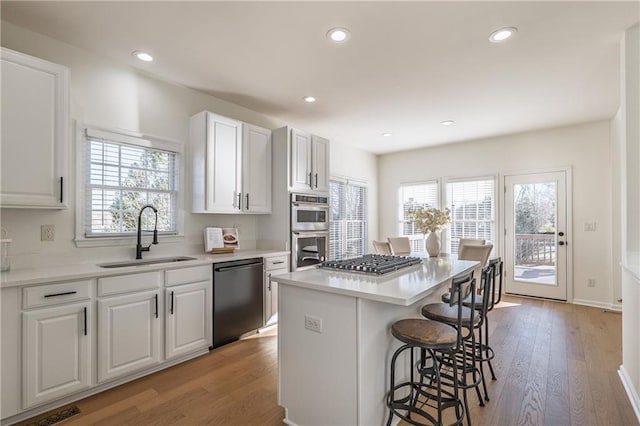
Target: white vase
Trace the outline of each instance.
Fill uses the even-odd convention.
[[[430,257],[436,257],[440,254],[441,248],[441,244],[440,237],[438,231],[429,233],[425,240],[425,246],[426,250]]]

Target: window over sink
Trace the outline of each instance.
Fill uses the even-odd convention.
[[[157,226],[160,236],[175,236],[180,233],[181,223],[179,215],[181,174],[182,143],[96,129],[86,128],[84,133],[80,150],[78,154],[78,179],[79,183],[76,236],[77,246],[130,244],[131,238],[135,237],[139,210],[147,204],[153,205],[158,211],[158,222]],[[142,214],[142,229],[153,229],[155,218],[152,214]]]

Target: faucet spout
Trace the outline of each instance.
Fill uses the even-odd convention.
[[[152,243],[158,245],[157,219],[157,210],[154,206],[150,205],[146,205],[141,208],[138,217],[137,234],[136,255],[136,259],[142,259],[142,252],[150,251],[150,247]],[[153,241],[149,246],[143,247],[142,244],[142,228],[141,219],[144,209],[151,208],[155,214],[155,221],[153,233]]]

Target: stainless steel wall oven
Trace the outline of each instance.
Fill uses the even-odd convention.
[[[291,193],[291,200],[291,267],[292,271],[312,267],[326,260],[329,249],[329,210],[328,197]]]

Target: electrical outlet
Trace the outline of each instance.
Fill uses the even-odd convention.
[[[41,241],[54,241],[55,239],[55,225],[41,225]]]
[[[590,287],[595,287],[596,285],[596,279],[594,278],[589,278],[587,281],[587,286]]]
[[[587,232],[595,232],[596,230],[596,222],[585,222],[584,225],[584,231]]]
[[[322,319],[316,317],[305,315],[304,319],[305,321],[305,328],[312,331],[319,333],[322,333]]]

